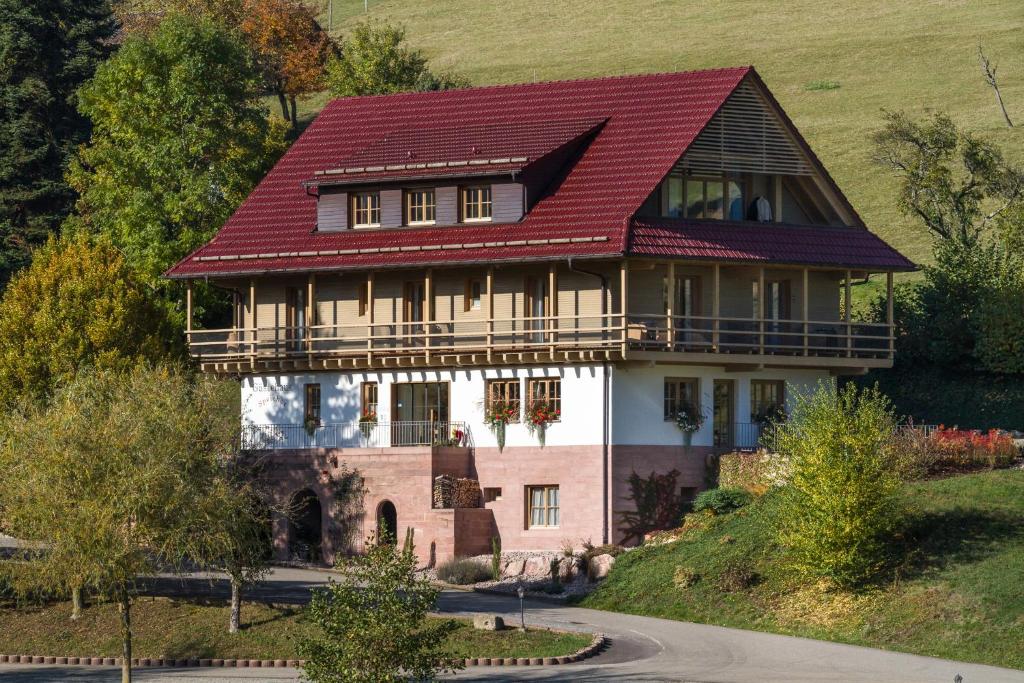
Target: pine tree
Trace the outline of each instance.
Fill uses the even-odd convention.
[[[89,136],[89,122],[76,111],[76,91],[82,83],[91,78],[97,65],[107,57],[115,27],[108,0],[0,0],[0,284],[6,283],[13,272],[29,261],[31,247],[42,244],[73,208],[75,194],[64,178],[71,155]]]

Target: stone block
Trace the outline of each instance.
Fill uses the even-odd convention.
[[[474,616],[473,625],[475,629],[489,631],[496,631],[503,630],[505,626],[503,618],[497,615],[491,614],[479,614]]]
[[[516,577],[523,574],[526,562],[525,560],[520,559],[518,560],[511,560],[505,564],[502,574],[505,577]]]
[[[607,577],[615,563],[615,557],[609,554],[596,555],[591,560],[588,569],[588,576],[593,581],[600,580]]]
[[[531,556],[526,560],[523,573],[532,577],[540,577],[550,575],[550,564],[548,559],[542,556]]]

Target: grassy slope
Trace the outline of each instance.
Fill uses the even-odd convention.
[[[1004,470],[909,485],[906,496],[917,521],[910,535],[917,550],[892,584],[855,594],[829,594],[797,584],[781,565],[767,517],[774,502],[767,498],[746,511],[715,520],[709,528],[689,533],[682,542],[645,548],[621,556],[607,582],[584,603],[590,607],[796,635],[1024,669],[1024,555],[1024,471]],[[723,575],[738,565],[759,573],[761,580],[748,589],[722,589]],[[684,567],[700,577],[691,587],[678,587],[674,581],[678,567]]]
[[[298,608],[248,604],[243,605],[243,630],[234,636],[227,632],[228,608],[217,604],[195,604],[143,598],[133,608],[134,650],[137,657],[290,659],[298,657],[298,643],[312,628]],[[77,623],[69,621],[70,604],[58,604],[44,608],[0,609],[0,652],[7,654],[36,654],[58,656],[119,656],[121,650],[116,606],[108,603],[87,608]],[[460,628],[448,637],[449,650],[458,657],[539,657],[569,654],[589,644],[590,636],[537,630],[521,633],[516,631],[488,632],[474,630],[468,622],[460,621]]]
[[[1024,6],[1015,0],[865,0],[854,3],[822,3],[812,0],[779,3],[745,0],[700,3],[666,0],[639,0],[611,3],[600,0],[524,0],[517,2],[371,0],[369,16],[406,25],[412,44],[423,49],[436,69],[463,72],[477,85],[754,64],[871,228],[914,259],[926,259],[929,252],[927,237],[895,208],[893,181],[870,162],[869,134],[879,127],[881,108],[913,112],[948,111],[960,123],[983,133],[1007,147],[1016,158],[1024,161],[1024,125],[1012,130],[1003,127],[992,93],[982,80],[975,51],[979,40],[997,63],[1010,113],[1024,124],[1024,54],[1020,37],[1024,28]],[[362,0],[334,0],[335,33],[364,18]],[[807,84],[823,80],[839,82],[835,90],[808,90]],[[323,105],[324,96],[305,102],[307,114]],[[309,0],[324,8],[328,0]]]

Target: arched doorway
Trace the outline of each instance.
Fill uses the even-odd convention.
[[[394,504],[390,500],[385,500],[378,505],[377,512],[377,538],[393,545],[396,543],[397,533],[397,511]]]
[[[314,492],[308,489],[304,489],[294,494],[291,499],[289,507],[290,532],[289,537],[289,554],[291,558],[313,563],[321,563],[321,541],[322,537],[321,522],[321,507],[319,499]]]

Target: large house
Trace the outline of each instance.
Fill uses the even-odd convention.
[[[230,329],[189,329],[190,350],[205,371],[241,378],[242,446],[257,455],[281,502],[294,502],[304,513],[274,520],[280,555],[311,549],[326,561],[353,550],[384,524],[401,538],[410,530],[423,562],[488,551],[495,535],[505,550],[541,550],[621,539],[621,513],[630,508],[628,476],[679,470],[678,484],[691,494],[704,486],[708,454],[756,445],[763,419],[824,378],[892,365],[892,273],[915,267],[867,228],[752,67],[339,99],[330,103],[213,239],[168,271],[172,279],[207,281],[232,293],[235,313]],[[880,273],[888,283],[889,322],[867,325],[850,319],[850,287]],[[336,494],[335,474],[346,466],[361,474],[365,493],[355,513]],[[681,409],[707,418],[690,440],[675,423]]]

